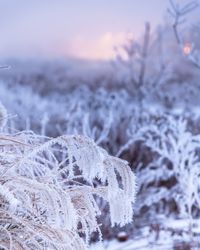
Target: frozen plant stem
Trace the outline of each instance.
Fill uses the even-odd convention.
[[[196,9],[199,5],[197,1],[192,1],[185,5],[181,7],[172,0],[170,0],[170,4],[171,8],[168,9],[168,11],[172,17],[174,21],[173,24],[173,28],[175,36],[176,39],[178,44],[181,51],[181,53],[183,53],[184,43],[179,31],[178,28],[181,24],[185,22],[185,21],[184,17],[189,13]],[[199,56],[200,58],[200,53],[199,51],[197,52],[198,56],[195,55],[195,49],[191,48],[191,50],[187,57],[192,63],[196,68],[200,69],[200,61]]]

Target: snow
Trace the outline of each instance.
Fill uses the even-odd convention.
[[[158,236],[156,232],[150,232],[149,228],[143,228],[143,236],[139,237],[136,237],[125,242],[120,242],[116,240],[106,241],[90,245],[90,250],[153,250],[151,249],[160,250],[169,250],[174,249],[174,247],[179,245],[181,248],[179,249],[183,249],[184,244],[192,244],[194,250],[198,250],[200,247],[200,243],[199,239],[200,237],[200,233],[199,220],[198,223],[198,230],[193,229],[193,233],[197,233],[197,236],[191,238],[190,232],[186,230],[184,234],[184,229],[187,229],[189,225],[189,220],[165,220],[164,225],[162,225],[166,228],[160,231]],[[177,233],[173,234],[167,229],[175,230]]]

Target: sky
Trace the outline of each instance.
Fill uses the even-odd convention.
[[[166,10],[169,5],[168,0],[73,0],[0,0],[0,57],[62,57],[68,56],[95,59],[108,59],[113,57],[114,53],[113,47],[123,43],[129,35],[134,38],[141,36],[146,21],[150,22],[153,29],[163,21],[167,11]]]

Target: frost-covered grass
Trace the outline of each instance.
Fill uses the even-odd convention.
[[[108,202],[112,227],[116,224],[122,226],[133,221],[133,206],[136,191],[135,184],[135,177],[127,162],[118,158],[110,156],[106,151],[96,145],[93,140],[83,136],[73,135],[65,135],[55,138],[50,138],[37,135],[29,131],[24,131],[16,133],[10,133],[4,132],[5,122],[7,115],[4,108],[0,105],[0,119],[1,123],[0,132],[0,240],[0,248],[7,250],[31,249],[34,250],[52,249],[57,250],[81,250],[86,249],[89,243],[92,232],[98,232],[101,240],[101,231],[97,219],[101,213],[95,198],[97,196]]]
[[[71,91],[67,91],[65,95],[57,93],[41,96],[40,92],[35,92],[30,88],[19,85],[14,86],[7,83],[0,83],[0,98],[8,110],[8,125],[6,132],[16,133],[20,129],[33,130],[43,136],[55,137],[64,134],[79,134],[90,137],[99,145],[104,147],[111,154],[129,161],[137,176],[138,194],[134,208],[135,214],[135,222],[124,229],[134,238],[133,232],[144,227],[149,227],[153,221],[159,221],[159,217],[181,219],[190,219],[191,225],[199,216],[199,161],[200,130],[199,123],[200,116],[198,108],[191,106],[186,110],[180,107],[169,109],[154,103],[150,106],[148,102],[142,108],[138,107],[134,99],[126,89],[116,90],[108,90],[104,88],[97,88],[93,91],[87,86],[82,86]],[[97,200],[103,214],[100,216],[101,226],[105,238],[114,238],[120,229],[112,228],[108,214],[109,208],[102,200]],[[94,240],[97,236],[92,236]]]
[[[186,110],[180,108],[169,110],[154,104],[139,109],[129,93],[125,90],[111,91],[101,88],[92,91],[87,87],[78,88],[71,92],[67,92],[65,97],[58,94],[43,97],[39,94],[26,87],[9,87],[5,84],[0,86],[2,90],[0,94],[1,98],[8,108],[8,122],[7,133],[17,133],[17,129],[32,129],[45,136],[58,136],[71,133],[90,137],[99,145],[104,147],[108,152],[121,158],[129,161],[137,176],[137,186],[138,194],[134,208],[135,216],[134,222],[123,228],[128,234],[130,239],[128,245],[133,238],[134,244],[156,244],[163,240],[163,235],[166,236],[165,242],[176,245],[176,241],[191,242],[200,226],[193,224],[199,216],[199,167],[200,129],[198,123],[200,117],[198,109],[193,108]],[[100,207],[102,214],[99,218],[104,238],[115,238],[120,228],[111,228],[110,218],[108,214],[109,208],[102,199],[97,199],[97,203]],[[178,219],[191,222],[181,230],[167,230],[168,226],[163,226],[163,221],[167,222],[169,219],[178,225]],[[160,229],[159,240],[155,239],[156,229]],[[98,239],[93,234],[92,239]],[[13,115],[19,114],[18,119]],[[9,94],[10,99],[5,98]],[[177,237],[172,236],[177,233]]]

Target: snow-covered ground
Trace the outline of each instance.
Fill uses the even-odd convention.
[[[143,235],[140,237],[136,237],[128,240],[124,242],[120,242],[117,240],[113,240],[109,241],[99,242],[90,246],[90,250],[153,250],[167,250],[178,249],[182,250],[185,249],[200,250],[200,221],[198,220],[193,221],[193,225],[192,234],[189,230],[190,224],[190,220],[165,220],[165,223],[161,227],[159,231],[152,231],[152,229],[145,227],[142,231]]]

